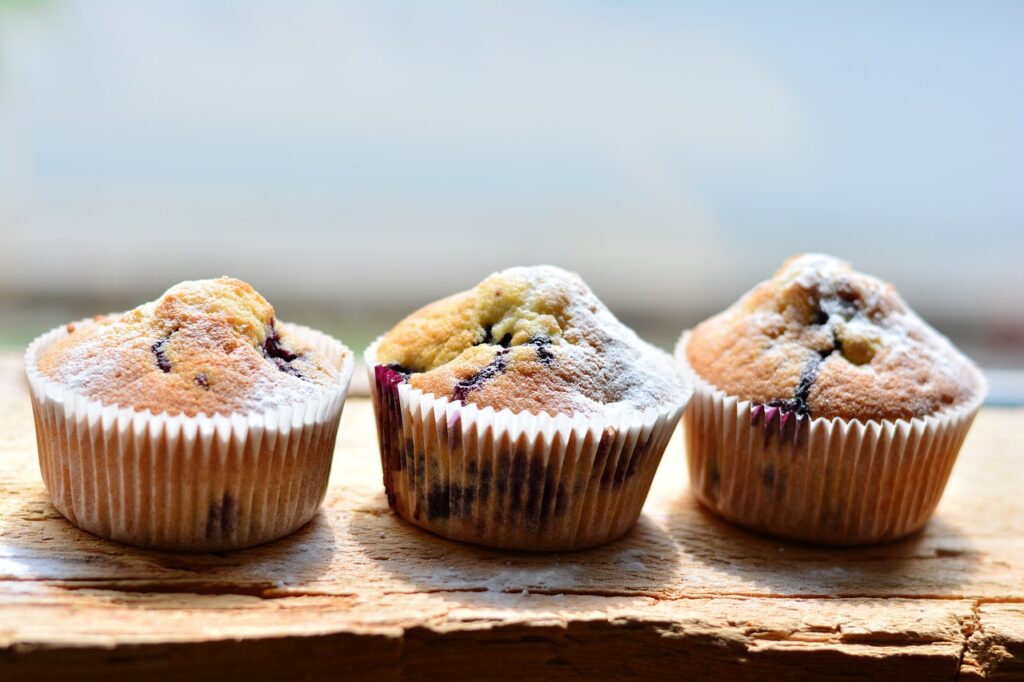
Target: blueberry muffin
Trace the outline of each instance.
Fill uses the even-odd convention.
[[[909,308],[890,283],[856,272],[845,262],[821,255],[802,255],[789,259],[772,279],[755,287],[727,310],[702,323],[684,337],[676,353],[685,374],[693,378],[697,394],[686,424],[691,481],[700,500],[726,517],[753,528],[808,541],[839,544],[867,543],[898,537],[923,527],[936,507],[962,441],[985,392],[984,380],[974,364]]]
[[[526,549],[571,549],[604,543],[626,532],[638,516],[661,455],[690,393],[666,354],[643,341],[604,306],[577,275],[549,266],[513,268],[491,275],[475,288],[435,302],[408,316],[366,352],[374,391],[385,484],[391,506],[405,519],[444,536],[493,546]]]
[[[312,330],[277,321],[273,307],[249,285],[236,279],[221,278],[177,284],[155,301],[121,314],[69,324],[35,340],[26,355],[43,477],[55,506],[73,523],[98,535],[132,544],[178,550],[207,550],[237,548],[268,541],[292,531],[310,519],[324,497],[341,409],[354,365],[352,353],[339,342]]]

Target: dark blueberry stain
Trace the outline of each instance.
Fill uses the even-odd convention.
[[[522,492],[527,474],[527,456],[524,452],[518,451],[512,456],[512,462],[510,478],[511,485],[509,492],[511,497],[510,504],[510,511],[514,514],[519,514],[522,503]]]
[[[413,489],[423,489],[427,487],[427,482],[429,475],[426,465],[426,454],[421,450],[413,451],[413,461],[408,474],[413,482]],[[419,511],[419,505],[417,502],[417,515]]]
[[[557,504],[557,497],[560,489],[564,489],[561,483],[549,478],[544,483],[543,494],[540,502],[539,517],[542,523],[551,517]]]
[[[711,466],[710,470],[707,475],[707,484],[712,489],[716,489],[720,486],[721,478],[721,473],[716,461]]]
[[[434,519],[441,518],[445,519],[449,518],[451,509],[450,505],[451,489],[449,486],[443,486],[436,483],[431,486],[427,496],[427,515],[429,519]]]
[[[503,453],[498,457],[495,481],[495,491],[498,497],[504,499],[508,490],[508,484],[511,465],[510,457],[507,453]]]
[[[775,493],[777,497],[784,497],[786,493],[787,474],[784,470],[783,472],[778,472],[776,476],[775,487]]]
[[[416,458],[414,444],[412,440],[406,438],[404,450],[402,452],[402,458],[401,458],[403,466],[399,468],[408,468],[415,465]]]
[[[785,471],[778,472],[773,465],[768,465],[763,469],[761,479],[762,485],[776,496],[781,497],[785,495],[787,475]]]
[[[464,401],[470,392],[478,389],[490,380],[506,371],[508,367],[508,357],[509,349],[505,348],[497,353],[494,360],[470,377],[457,382],[451,396],[454,401]]]
[[[155,357],[158,368],[165,373],[169,373],[171,370],[171,364],[165,353],[165,347],[170,339],[169,335],[159,340],[150,347]]]
[[[449,504],[448,511],[449,517],[453,517],[460,518],[468,514],[468,510],[471,506],[471,502],[468,506],[464,503],[464,493],[466,489],[458,482],[451,482],[449,489]]]
[[[766,406],[778,408],[783,414],[792,413],[800,417],[811,417],[811,412],[808,401],[821,364],[824,360],[835,352],[841,350],[841,345],[835,345],[831,349],[819,351],[808,360],[802,371],[792,399],[776,399],[768,402]],[[834,340],[838,344],[838,339]]]
[[[551,338],[545,335],[540,335],[531,339],[529,343],[535,346],[538,359],[543,365],[549,365],[553,363],[555,357],[551,349]]]
[[[477,497],[478,488],[473,485],[462,486],[456,483],[452,485],[452,499],[454,507],[454,513],[461,517],[470,516]]]
[[[794,413],[799,416],[810,416],[810,411],[807,401],[815,379],[820,361],[819,356],[814,356],[805,366],[802,370],[793,399],[777,399],[767,402],[768,407],[775,407],[784,413]]]
[[[625,474],[625,478],[631,478],[636,474],[639,463],[643,460],[652,444],[651,440],[649,439],[642,445],[637,445],[627,467]]]
[[[198,373],[194,378],[194,382],[200,387],[207,390],[209,389],[209,381],[207,375],[204,373]]]
[[[545,472],[544,461],[539,457],[530,457],[527,479],[526,502],[526,508],[525,512],[528,518],[535,519],[539,517],[543,500],[543,493],[545,489]]]
[[[492,476],[492,466],[490,462],[485,462],[480,470],[478,485],[478,496],[481,503],[486,505],[489,501],[490,495]]]
[[[845,525],[844,514],[838,509],[834,509],[830,510],[826,510],[824,513],[823,525],[827,528],[832,529],[842,529]]]
[[[638,442],[628,457],[620,457],[614,472],[612,480],[612,484],[614,488],[618,488],[622,486],[627,479],[635,475],[639,463],[646,453],[650,444],[649,440],[644,442]]]
[[[819,307],[816,307],[812,321],[812,324],[816,325],[821,326],[827,323],[830,318],[829,314],[827,313]]]
[[[234,498],[226,492],[220,500],[212,502],[208,509],[206,532],[207,537],[213,537],[218,536],[222,537],[230,535],[236,530],[239,512]]]
[[[567,486],[546,470],[544,460],[522,451],[498,456],[498,471],[501,476],[496,483],[496,513],[507,516],[508,521],[533,530],[538,530],[552,519],[564,515],[568,506]],[[474,508],[478,503],[486,508],[491,495],[492,474],[490,462],[478,467],[474,461],[467,464],[463,480],[448,482],[438,479],[440,472],[433,467],[430,478],[436,480],[428,486],[420,486],[427,492],[416,504],[417,510],[422,510],[428,520],[444,521],[453,518],[468,519],[474,515]],[[406,475],[415,478],[411,472]]]
[[[495,340],[493,333],[493,325],[487,325],[484,329],[484,337],[478,345],[500,345],[505,348],[511,347],[512,333],[507,333],[499,340]]]
[[[553,517],[556,518],[563,517],[567,512],[569,504],[569,493],[566,484],[560,481],[557,483],[557,492],[555,496],[555,501],[553,513]]]
[[[287,373],[300,378],[304,378],[300,371],[290,363],[301,357],[297,354],[293,353],[281,345],[281,340],[279,334],[271,323],[270,331],[265,340],[263,346],[263,353],[265,357],[274,361],[280,371]]]
[[[612,472],[606,471],[606,466],[612,443],[614,432],[610,429],[605,429],[602,433],[594,458],[590,476],[591,481],[600,477],[603,484],[610,483]]]
[[[266,337],[263,347],[264,355],[269,358],[280,359],[286,362],[293,361],[299,356],[291,352],[281,345],[281,340],[279,334],[275,329],[271,328],[271,333]]]
[[[555,508],[554,513],[556,517],[564,516],[567,510],[568,504],[568,492],[564,483],[559,482],[558,487],[558,491],[555,502]]]
[[[455,413],[449,421],[447,425],[447,438],[450,452],[458,452],[461,448],[462,440],[461,413]],[[476,463],[472,463],[474,467]]]
[[[402,376],[402,381],[407,381],[409,377],[414,371],[403,366],[398,363],[391,363],[384,366],[387,369]]]

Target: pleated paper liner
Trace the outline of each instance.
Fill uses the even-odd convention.
[[[684,419],[686,448],[691,485],[699,500],[725,518],[743,526],[782,537],[820,544],[841,545],[869,544],[899,538],[925,526],[939,502],[961,446],[985,395],[984,379],[978,374],[978,393],[962,406],[922,418],[876,421],[810,418],[728,395],[700,377],[686,359],[687,332],[676,348],[677,363],[694,386],[694,397]]]
[[[448,538],[494,547],[530,550],[572,550],[604,544],[625,534],[637,521],[659,462],[690,396],[688,388],[675,404],[645,411],[609,409],[603,417],[534,414],[452,402],[410,387],[400,373],[376,364],[376,341],[365,353],[375,409],[385,486],[389,504],[398,515],[415,525]]]
[[[26,350],[25,365],[30,387],[42,476],[55,508],[76,526],[105,538],[144,547],[184,551],[212,551],[242,548],[271,541],[291,533],[312,519],[325,495],[339,420],[354,368],[354,356],[344,345],[323,333],[290,323],[287,329],[340,370],[338,380],[317,398],[291,406],[259,412],[193,416],[160,414],[109,405],[78,395],[41,374],[37,368],[37,354],[67,334],[64,326],[38,337]]]

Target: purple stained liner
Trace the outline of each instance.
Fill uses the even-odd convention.
[[[373,369],[377,396],[375,402],[380,402],[380,409],[375,409],[377,424],[378,441],[381,457],[386,492],[390,505],[395,506],[394,488],[392,476],[403,469],[402,430],[402,417],[398,387],[407,381],[408,374],[386,366],[376,365]]]
[[[779,442],[790,443],[795,446],[800,444],[803,435],[806,431],[811,420],[808,415],[768,403],[758,403],[752,405],[750,412],[750,423],[755,426],[761,425],[764,430],[764,438],[766,445],[772,438],[778,438]]]

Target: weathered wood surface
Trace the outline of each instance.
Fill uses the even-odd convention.
[[[365,399],[351,398],[345,410],[328,499],[316,520],[290,538],[247,551],[194,555],[139,550],[98,539],[68,524],[50,505],[38,473],[31,417],[17,356],[0,356],[0,679],[173,679],[334,678],[413,679],[481,677],[570,679],[636,676],[681,679],[1024,679],[1024,410],[986,410],[978,417],[936,517],[922,533],[900,542],[869,548],[830,550],[782,542],[736,530],[700,508],[688,492],[680,437],[671,444],[638,527],[623,540],[597,550],[551,555],[494,551],[445,541],[405,524],[389,512],[382,492],[370,406]]]

